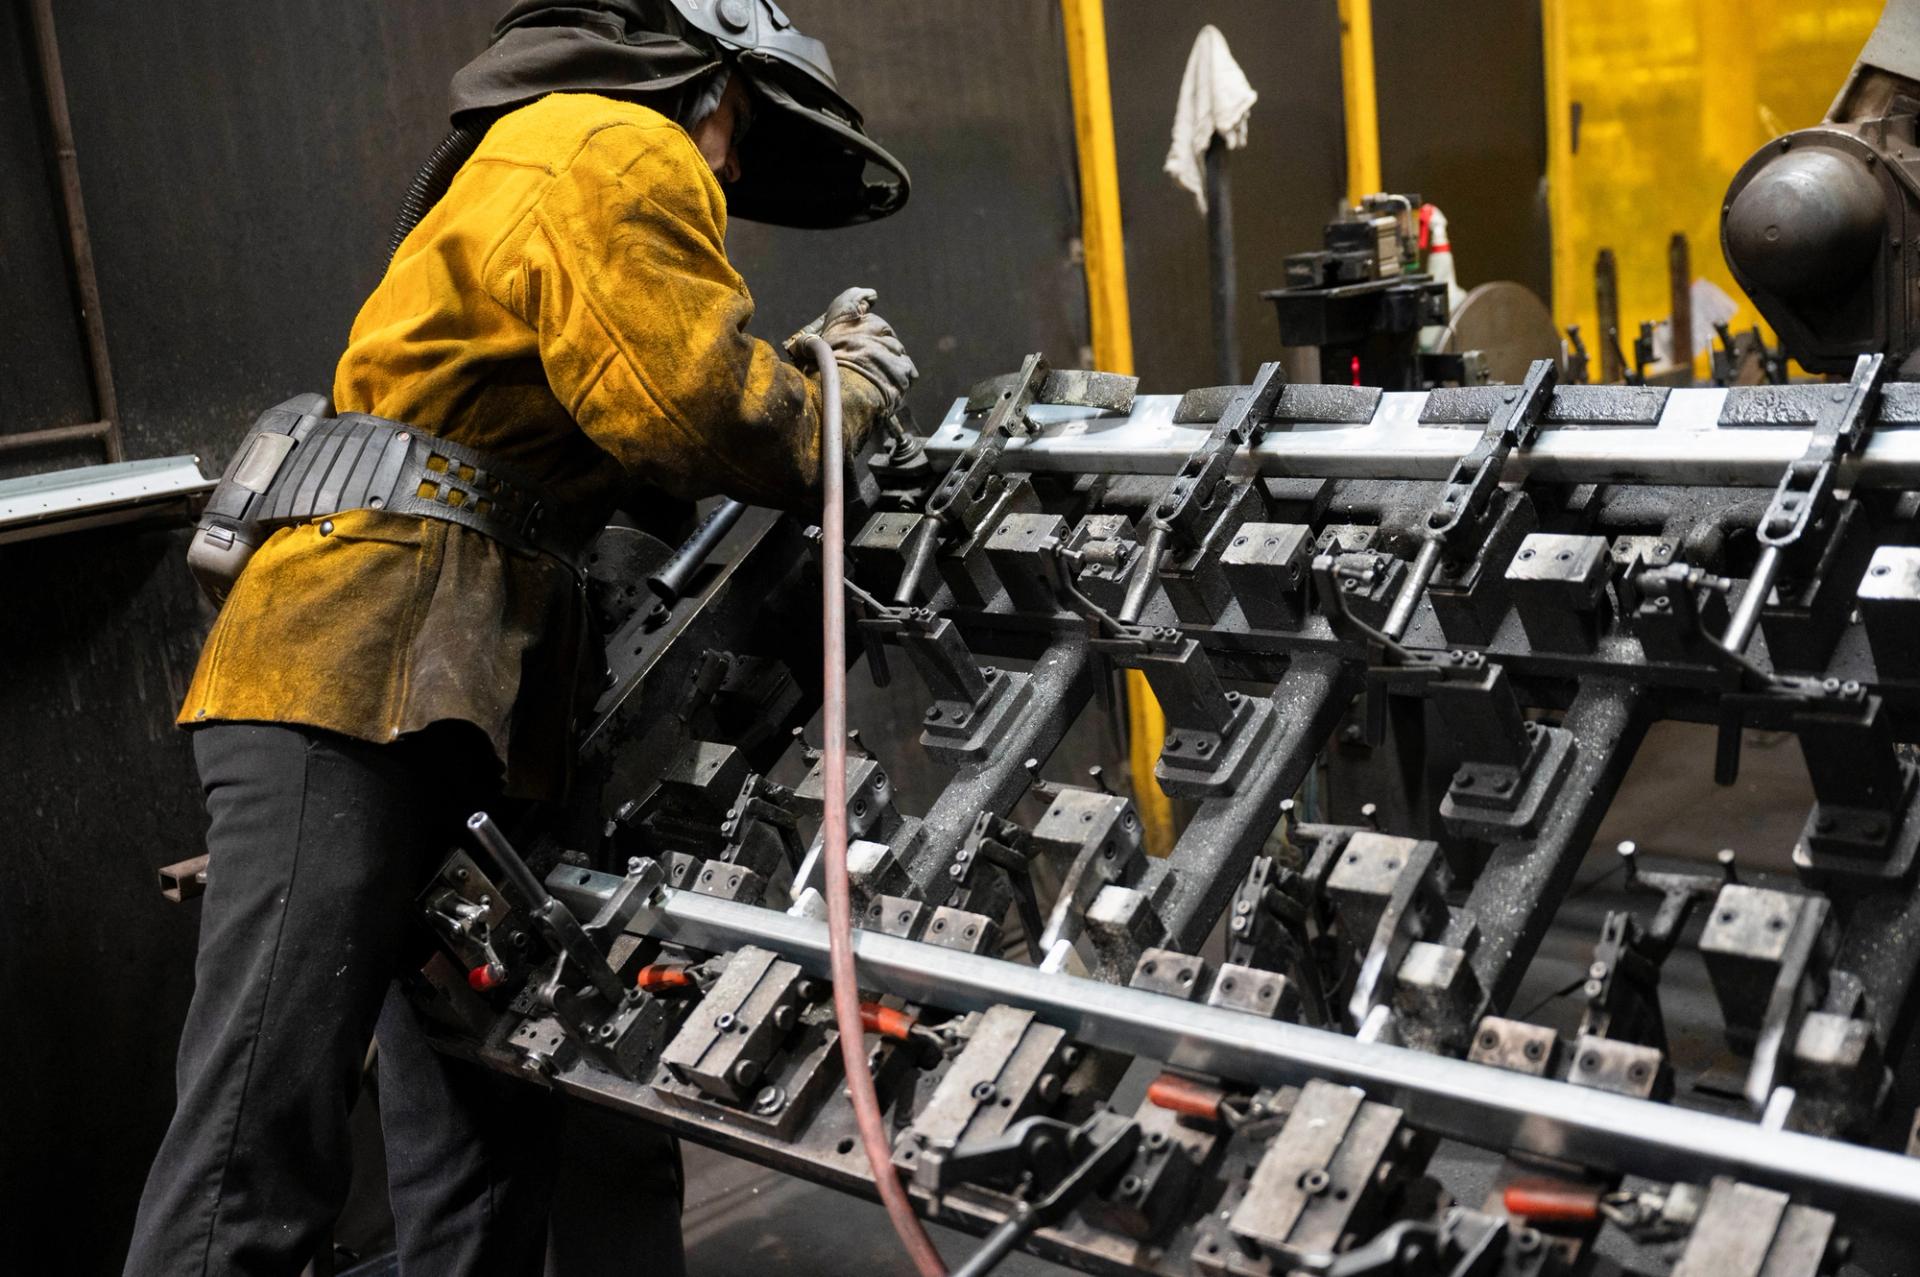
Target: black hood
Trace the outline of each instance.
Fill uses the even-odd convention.
[[[640,97],[686,125],[689,109],[723,66],[745,77],[755,92],[753,123],[738,146],[742,180],[725,186],[730,216],[811,229],[843,226],[885,217],[903,205],[911,187],[905,167],[865,133],[859,112],[841,96],[824,46],[798,32],[770,0],[522,0],[498,23],[490,48],[456,74],[450,87],[453,123],[468,124],[555,92],[588,92]]]

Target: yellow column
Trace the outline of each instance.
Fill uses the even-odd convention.
[[[1082,234],[1094,363],[1101,370],[1131,375],[1133,359],[1102,0],[1061,0],[1076,132],[1082,211]],[[1152,776],[1165,733],[1164,717],[1143,676],[1129,670],[1126,678],[1131,770],[1135,802],[1142,820],[1147,848],[1153,854],[1164,855],[1173,842],[1171,804]]]
[[[1341,25],[1342,81],[1346,136],[1347,192],[1349,203],[1357,204],[1364,196],[1382,191],[1379,132],[1370,0],[1339,0],[1338,8]]]
[[[1554,312],[1559,327],[1581,323],[1594,369],[1600,366],[1600,343],[1604,339],[1590,313],[1593,303],[1591,264],[1580,259],[1585,246],[1573,232],[1570,219],[1576,207],[1572,145],[1572,102],[1567,53],[1565,0],[1543,0],[1543,58],[1547,120],[1547,192],[1551,246],[1551,286]]]

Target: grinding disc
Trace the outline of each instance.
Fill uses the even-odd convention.
[[[1550,358],[1561,364],[1563,355],[1559,331],[1548,308],[1529,288],[1510,281],[1494,281],[1472,288],[1453,311],[1437,349],[1443,353],[1460,353],[1477,350],[1483,353],[1490,381],[1497,383],[1517,383],[1523,380],[1532,360]]]

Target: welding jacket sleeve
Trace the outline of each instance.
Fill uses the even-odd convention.
[[[638,477],[683,497],[720,493],[754,504],[808,508],[818,504],[821,397],[819,385],[746,330],[755,305],[725,253],[726,211],[722,190],[684,130],[663,121],[611,124],[592,132],[490,259],[486,274],[492,295],[534,329],[550,388],[590,438]],[[844,424],[849,451],[860,447],[883,401],[879,391],[856,373],[842,377]]]

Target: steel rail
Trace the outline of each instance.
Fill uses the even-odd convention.
[[[1809,427],[1778,425],[1719,426],[1726,389],[1677,389],[1669,394],[1658,425],[1543,425],[1532,445],[1509,456],[1502,478],[1565,482],[1643,482],[1669,485],[1774,487],[1784,467],[1803,456],[1812,432]],[[1337,478],[1443,479],[1480,438],[1477,425],[1420,424],[1426,393],[1387,392],[1367,424],[1303,423],[1270,431],[1234,459],[1234,473]],[[1002,466],[1013,471],[1176,473],[1211,423],[1174,423],[1178,396],[1138,396],[1127,416],[1082,408],[1038,404],[1028,413],[1039,433],[1007,441]],[[1838,486],[1920,487],[1920,428],[1881,425],[1861,452],[1839,463]],[[959,400],[927,439],[926,453],[937,468],[949,465],[976,436]]]
[[[865,931],[856,931],[853,950],[868,989],[962,1013],[1001,1004],[1028,1010],[1087,1045],[1130,1053],[1181,1068],[1257,1085],[1299,1084],[1316,1077],[1362,1088],[1373,1099],[1400,1107],[1416,1127],[1475,1146],[1520,1152],[1659,1179],[1703,1181],[1720,1174],[1797,1194],[1813,1205],[1875,1220],[1909,1224],[1920,1215],[1920,1160],[1643,1100],[1200,1004]],[[828,971],[828,938],[824,922],[683,891],[671,891],[647,934],[699,950],[723,952],[749,944],[767,948],[819,975]],[[591,913],[619,878],[562,866],[548,880],[550,890],[576,911]]]

